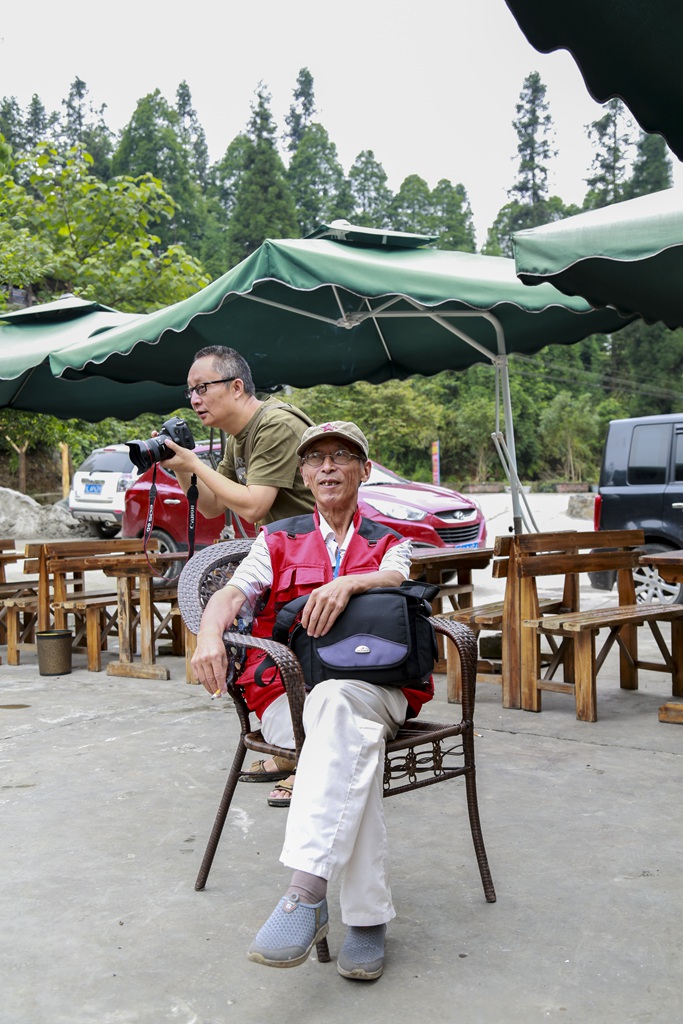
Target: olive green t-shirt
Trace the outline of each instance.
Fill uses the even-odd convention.
[[[273,504],[261,522],[266,524],[291,516],[313,511],[314,501],[311,491],[305,487],[299,469],[299,461],[296,451],[304,431],[313,423],[303,412],[270,396],[236,437],[228,436],[224,457],[217,470],[227,478],[242,484],[277,487],[278,491]]]

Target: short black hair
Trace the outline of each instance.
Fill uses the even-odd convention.
[[[223,379],[231,378],[238,378],[242,380],[245,393],[249,395],[255,395],[255,388],[250,367],[242,355],[236,349],[226,346],[215,345],[204,347],[195,353],[193,362],[208,357],[212,359],[215,372]]]

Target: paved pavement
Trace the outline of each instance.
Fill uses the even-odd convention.
[[[0,920],[0,1024],[317,1024],[429,1019],[481,1024],[646,1024],[681,1020],[681,869],[683,835],[678,808],[683,761],[683,728],[659,723],[656,710],[667,697],[667,676],[642,672],[639,692],[620,692],[611,654],[599,683],[598,723],[576,722],[570,697],[544,693],[544,711],[537,715],[502,709],[498,686],[480,686],[476,720],[479,791],[483,830],[499,902],[485,903],[467,827],[463,786],[457,782],[387,801],[386,810],[393,858],[393,887],[398,916],[389,929],[385,975],[377,983],[351,983],[314,959],[288,972],[266,969],[246,961],[245,948],[281,893],[288,874],[278,861],[286,811],[266,808],[264,787],[241,785],[206,889],[198,894],[192,888],[238,731],[236,717],[227,701],[210,701],[202,689],[186,684],[181,659],[162,657],[172,672],[168,682],[121,679],[88,673],[77,655],[71,675],[41,678],[31,655],[20,668],[0,667],[0,738],[2,822]],[[332,886],[330,946],[334,960],[344,935]],[[445,703],[445,681],[439,677],[430,716],[441,719],[460,710]]]

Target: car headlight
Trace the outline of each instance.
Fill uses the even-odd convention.
[[[422,520],[427,517],[427,512],[396,503],[367,498],[361,493],[362,500],[382,514],[390,518],[406,521],[417,521]]]

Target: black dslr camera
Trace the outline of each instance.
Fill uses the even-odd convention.
[[[125,442],[128,446],[130,459],[140,472],[144,472],[156,463],[172,458],[174,453],[164,444],[164,438],[169,438],[181,447],[188,449],[195,449],[195,442],[191,432],[185,420],[177,416],[165,421],[157,436],[146,441],[138,440]]]

